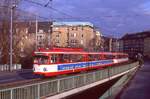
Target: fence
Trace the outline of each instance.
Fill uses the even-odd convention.
[[[80,74],[75,76],[67,77],[59,79],[49,81],[38,83],[13,88],[0,90],[0,99],[38,99],[57,94],[62,93],[66,91],[68,91],[72,89],[78,88],[82,86],[87,85],[91,83],[99,81],[104,79],[107,78],[111,77],[115,75],[126,71],[136,67],[138,66],[138,63],[137,62],[130,64],[126,65],[113,67],[109,68],[105,68],[105,69],[92,72],[88,73]]]
[[[15,70],[20,70],[21,68],[21,64],[13,64],[12,67],[8,67],[10,66],[7,64],[5,64],[1,65],[0,63],[0,71],[4,71]]]

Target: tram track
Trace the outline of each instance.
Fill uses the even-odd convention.
[[[30,79],[26,79],[18,80],[11,82],[0,83],[0,90],[5,89],[16,87],[27,85],[38,83],[45,82],[47,81],[59,79],[67,76],[72,76],[73,74],[69,75],[64,75],[56,76],[48,78],[41,77]]]
[[[17,87],[18,86],[30,84],[36,82],[40,80],[40,78],[37,78],[37,79],[23,80],[16,81],[7,83],[0,84],[0,89],[4,89],[13,87]]]

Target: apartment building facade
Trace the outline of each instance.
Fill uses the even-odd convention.
[[[53,26],[51,37],[51,44],[52,46],[61,47],[81,47],[87,49],[85,48],[89,48],[90,49],[95,41],[94,41],[96,37],[96,31],[94,29],[93,24],[92,24],[88,22],[55,22],[54,21]]]
[[[123,43],[123,51],[127,53],[132,57],[133,57],[138,53],[140,53],[145,56],[150,56],[150,32],[148,31],[144,32],[131,34],[126,34],[126,35],[122,37]]]

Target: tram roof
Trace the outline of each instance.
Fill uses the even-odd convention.
[[[54,51],[40,51],[38,52],[38,51],[33,53],[38,54],[81,54],[85,55],[89,54],[93,55],[91,54],[99,54],[112,55],[128,55],[124,53],[119,53],[113,52],[115,53],[109,52],[68,52],[56,51],[58,52]]]
[[[39,51],[35,51],[34,54],[84,54],[82,55],[87,54],[98,54],[113,55],[126,55],[128,54],[117,52],[89,52],[85,51],[81,48],[53,48],[49,49],[39,49]]]

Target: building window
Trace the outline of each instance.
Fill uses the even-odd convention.
[[[74,27],[70,28],[73,30],[74,30]]]
[[[26,34],[28,34],[28,28],[26,28],[25,31]]]
[[[59,40],[56,40],[55,43],[59,43]]]
[[[74,37],[74,35],[75,34],[71,33],[71,37]]]
[[[81,44],[83,44],[83,40],[81,40]]]
[[[77,43],[77,40],[71,40],[71,43]]]
[[[42,38],[42,36],[38,36],[40,37],[41,40]]]
[[[57,30],[60,28],[56,27],[53,29]]]
[[[59,34],[57,34],[56,37],[59,37]]]
[[[39,33],[43,33],[45,32],[41,29],[40,28]]]
[[[41,43],[43,42],[39,42],[39,45],[43,44]]]
[[[71,33],[71,37],[76,37],[77,34],[75,33]]]
[[[83,34],[81,36],[83,39]]]
[[[60,33],[58,33],[57,32],[56,37],[60,37]]]

